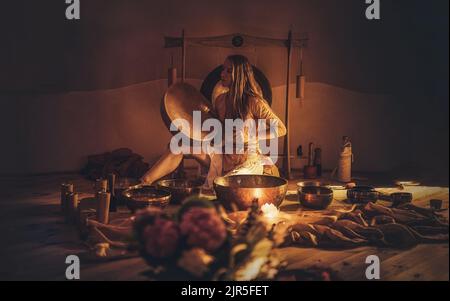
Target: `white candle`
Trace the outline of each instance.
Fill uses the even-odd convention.
[[[279,215],[279,211],[275,205],[266,203],[261,208],[264,217],[267,221],[268,223],[272,224],[277,222]]]

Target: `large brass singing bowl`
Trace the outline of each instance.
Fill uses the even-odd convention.
[[[278,207],[284,199],[287,191],[288,181],[279,177],[264,175],[235,175],[231,176],[219,177],[214,180],[214,187],[218,200],[228,209],[232,209],[234,203],[239,210],[245,210],[251,207],[253,199],[257,199],[260,207],[266,203],[273,204]]]

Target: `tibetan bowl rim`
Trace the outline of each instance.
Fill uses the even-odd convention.
[[[356,192],[377,192],[375,188],[375,187],[367,185],[359,185],[354,187],[350,189],[349,190],[349,191]]]
[[[172,195],[170,191],[157,188],[153,185],[139,184],[129,188],[122,192],[122,195],[125,200],[125,203],[128,209],[132,212],[136,212],[136,210],[142,209],[151,206],[155,202],[162,202],[164,208],[170,204]],[[147,189],[152,190],[156,192],[157,196],[152,197],[148,197],[148,199],[144,201],[135,199],[130,193],[139,189]]]
[[[371,198],[378,197],[380,194],[374,187],[370,186],[356,186],[352,188],[347,190],[347,197],[350,198]]]
[[[129,187],[122,192],[122,196],[128,199],[132,200],[136,202],[144,202],[142,201],[138,201],[134,199],[133,198],[130,194],[133,191],[135,191],[139,189],[145,189],[145,188],[156,191],[156,193],[159,195],[154,197],[154,199],[162,199],[169,198],[170,200],[171,194],[169,191],[162,189],[158,188],[153,185],[140,184]]]
[[[317,180],[317,181],[312,180],[310,181],[301,181],[296,183],[297,188],[298,190],[302,189],[306,187],[321,187],[330,188],[331,184],[330,183]]]
[[[194,189],[201,188],[204,184],[199,182],[204,181],[204,179],[200,178],[197,179],[166,179],[160,180],[156,182],[156,187],[160,187],[164,189],[186,190],[190,189]],[[176,183],[178,182],[182,182],[190,184],[187,187],[170,185],[171,184],[167,185],[165,184],[172,183]],[[196,183],[198,180],[198,184]]]
[[[218,200],[223,203],[227,209],[232,209],[232,204],[235,204],[239,210],[246,210],[251,207],[253,200],[257,199],[260,207],[265,203],[273,204],[277,207],[279,207],[283,201],[287,192],[288,186],[288,181],[283,178],[270,175],[265,175],[243,174],[241,175],[233,175],[218,177],[214,180],[213,185]],[[258,178],[266,181],[267,186],[263,185],[258,186],[256,185],[245,185],[251,187],[242,187],[237,183],[230,185],[230,179],[249,178],[252,177]],[[256,197],[255,193],[258,189],[263,191],[260,197]]]
[[[301,194],[306,195],[325,196],[333,196],[333,190],[330,188],[323,186],[304,186],[306,187],[302,187],[302,191],[300,191]],[[319,193],[315,193],[311,191],[307,191],[311,189],[319,189]]]
[[[287,186],[288,185],[288,181],[284,178],[270,175],[261,175],[247,174],[243,174],[241,175],[233,175],[216,177],[213,182],[214,187],[226,188],[236,188],[248,190],[257,189],[274,189],[282,187],[286,185]],[[218,182],[223,181],[226,179],[244,177],[253,177],[251,176],[270,179],[271,178],[275,180],[275,181],[279,181],[281,182],[277,185],[260,187],[234,187],[229,185],[225,185]]]

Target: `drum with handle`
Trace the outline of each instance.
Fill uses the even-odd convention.
[[[177,83],[169,87],[165,94],[161,103],[161,115],[168,129],[171,130],[172,123],[176,120],[182,120],[186,122],[186,127],[179,124],[175,125],[179,132],[181,132],[192,140],[202,140],[211,132],[201,130],[202,125],[205,120],[217,117],[211,104],[195,87],[186,83]],[[198,116],[197,120],[193,119]]]

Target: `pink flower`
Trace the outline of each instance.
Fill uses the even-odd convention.
[[[195,207],[190,209],[183,215],[180,227],[181,233],[187,237],[187,244],[190,246],[203,248],[207,251],[212,252],[216,251],[224,243],[226,236],[226,228],[221,218],[214,209],[211,208]]]
[[[179,240],[179,230],[175,222],[161,217],[157,216],[152,224],[146,225],[142,233],[142,237],[144,242],[145,251],[151,256],[157,258],[165,258],[169,257],[173,255],[177,249]]]

